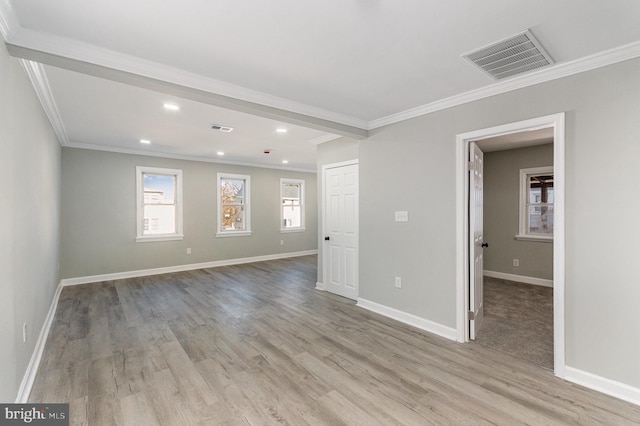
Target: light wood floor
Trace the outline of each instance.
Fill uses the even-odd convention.
[[[64,288],[31,398],[31,402],[70,402],[71,424],[110,425],[329,424],[373,425],[474,424],[640,424],[640,408],[555,378],[552,373],[505,354],[474,344],[457,344],[356,307],[352,301],[315,290],[315,256],[290,259],[77,286]]]

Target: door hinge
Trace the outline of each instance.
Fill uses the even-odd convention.
[[[467,164],[467,170],[470,171],[474,171],[475,169],[475,163],[473,161],[469,161]]]
[[[473,311],[468,311],[468,320],[474,320],[475,318],[475,312]]]

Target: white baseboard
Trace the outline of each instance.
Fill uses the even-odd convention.
[[[15,403],[27,403],[33,386],[45,346],[48,335],[54,319],[57,308],[58,302],[63,287],[60,283],[55,292],[48,312],[35,345],[35,347],[19,388]]]
[[[325,291],[326,289],[324,283],[318,282],[316,282],[316,286],[315,288],[316,290]]]
[[[564,379],[614,397],[640,406],[640,389],[629,385],[606,378],[568,366],[565,369],[565,374]]]
[[[72,278],[68,278],[61,280],[61,286],[67,286],[91,283],[113,280],[122,279],[178,272],[201,269],[266,261],[317,254],[318,250],[308,250],[306,251],[294,252],[232,259],[191,264],[179,265],[167,267],[130,271],[89,276]]]
[[[553,287],[553,280],[524,276],[499,272],[483,270],[483,275],[489,277],[530,284],[548,287]]]
[[[454,341],[457,339],[457,330],[429,320],[392,308],[362,298],[358,298],[357,302],[357,306],[396,320],[401,322]]]

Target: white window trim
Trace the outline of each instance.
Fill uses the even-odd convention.
[[[519,232],[515,237],[516,240],[525,241],[548,242],[553,242],[553,236],[551,235],[527,233],[528,213],[527,204],[529,176],[533,175],[554,174],[554,166],[545,166],[543,167],[539,167],[520,169],[520,189],[519,212]]]
[[[178,169],[159,168],[143,166],[136,166],[136,173],[136,242],[148,242],[171,241],[183,240],[183,209],[182,186],[182,170]],[[169,234],[144,235],[143,215],[144,189],[143,173],[163,175],[173,175],[176,179],[176,232]]]
[[[279,202],[280,214],[280,233],[286,233],[303,232],[306,230],[305,225],[305,181],[300,179],[280,178],[280,198]],[[283,225],[284,219],[283,214],[282,197],[283,199],[282,188],[283,184],[296,184],[300,185],[300,198],[301,218],[300,220],[301,226],[297,227],[284,228]]]
[[[216,237],[225,237],[248,236],[252,235],[251,226],[251,206],[250,197],[251,189],[250,176],[248,175],[233,174],[227,173],[217,173],[217,228]],[[245,181],[245,230],[221,230],[222,220],[221,216],[222,212],[221,191],[221,180],[224,179],[236,179]]]

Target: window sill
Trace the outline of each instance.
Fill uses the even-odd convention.
[[[184,236],[181,234],[174,235],[166,235],[150,236],[151,235],[144,236],[140,236],[136,237],[136,242],[149,242],[172,241],[178,241],[183,240]]]
[[[515,235],[515,239],[521,241],[546,242],[548,242],[552,243],[553,241],[553,236],[537,235],[517,234],[519,235]]]
[[[223,232],[220,232],[216,233],[216,238],[225,237],[234,237],[247,236],[251,236],[253,232],[249,231],[227,231]]]
[[[290,233],[305,232],[306,229],[304,228],[286,228],[280,230],[280,233]]]

